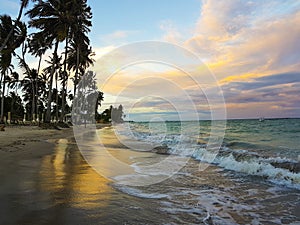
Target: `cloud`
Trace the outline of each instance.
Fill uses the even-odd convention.
[[[182,35],[177,28],[174,23],[170,20],[163,20],[165,21],[161,21],[159,28],[160,26],[160,28],[164,33],[162,40],[172,43],[177,44],[183,42],[183,40],[184,40]]]
[[[126,31],[118,30],[120,31],[116,31],[106,36],[112,39],[118,39],[127,38],[129,33],[130,32]]]
[[[246,1],[238,0],[223,1],[211,0],[206,0],[202,2],[202,6],[200,16],[196,24],[194,34],[190,39],[186,40],[186,46],[196,52],[199,56],[206,57],[215,57],[222,52],[222,45],[227,42],[231,41],[237,33],[238,33],[247,26],[247,20],[249,20],[253,6]]]
[[[94,59],[96,60],[99,60],[100,58],[106,54],[107,54],[115,49],[116,47],[112,45],[108,45],[110,46],[100,47],[93,48],[94,53],[95,51],[95,55]]]
[[[248,74],[248,77],[284,72],[295,71],[300,69],[300,48],[298,44],[300,37],[300,28],[298,25],[300,22],[300,4],[293,4],[292,8],[287,6],[286,2],[274,1],[267,2],[234,0],[228,1],[205,0],[202,7],[201,14],[195,28],[195,32],[193,36],[185,42],[185,45],[204,59],[215,73],[219,79],[223,79],[229,76],[233,79],[239,79],[241,75]]]
[[[136,35],[140,33],[140,31],[136,30],[117,30],[113,32],[108,34],[101,35],[100,40],[103,45],[121,45],[129,41],[127,40],[130,39],[131,36]]]
[[[196,119],[195,112],[199,112],[199,115],[204,115],[207,120],[209,117],[211,107],[215,109],[219,106],[215,105],[210,107],[206,96],[198,83],[187,74],[182,71],[172,68],[166,65],[160,65],[158,66],[154,63],[146,63],[129,66],[114,74],[108,79],[102,82],[101,77],[102,76],[100,68],[97,73],[97,79],[99,81],[99,87],[106,95],[113,96],[117,96],[113,100],[105,98],[109,103],[115,105],[122,104],[126,110],[134,109],[132,113],[151,112],[169,112],[165,115],[170,115],[170,112],[176,112],[189,116],[184,119]],[[215,96],[215,89],[212,88],[212,96]],[[190,112],[187,114],[184,112]]]
[[[300,102],[298,97],[300,94],[300,73],[288,73],[284,74],[275,74],[252,79],[251,81],[237,82],[233,82],[225,84],[222,87],[225,97],[229,116],[234,118],[246,116],[249,117],[257,117],[265,115],[276,117],[295,117],[299,116]]]
[[[223,88],[233,88],[236,90],[244,90],[242,91],[251,90],[256,90],[262,88],[270,87],[280,85],[286,85],[296,83],[300,82],[300,72],[298,73],[292,73],[278,74],[260,77],[256,78],[243,82],[232,82],[224,85]]]
[[[300,2],[288,0],[258,1],[231,0],[227,1],[211,0],[203,0],[201,11],[192,36],[186,38],[186,32],[178,28],[171,20],[161,21],[160,28],[164,33],[162,40],[181,45],[193,51],[209,66],[216,76],[223,90],[229,117],[234,118],[257,117],[265,116],[276,117],[294,117],[299,116],[300,103],[297,98],[300,94],[300,47],[299,43],[300,37]],[[172,68],[160,71],[149,70],[142,68],[135,71],[122,71],[114,78],[110,80],[111,84],[104,87],[104,91],[114,96],[126,87],[126,91],[122,93],[129,104],[145,96],[155,93],[159,96],[167,97],[180,106],[182,110],[190,107],[184,95],[177,91],[174,85],[165,85],[167,80],[176,83],[196,104],[196,108],[201,115],[208,115],[211,109],[221,109],[221,104],[209,104],[206,93],[216,93],[211,96],[216,98],[222,96],[215,87],[205,87],[202,92],[193,81],[186,79],[186,75]],[[147,112],[160,112],[164,109],[173,111],[164,101],[160,101],[154,98],[148,98],[136,105],[136,113]],[[116,32],[109,37],[119,39],[126,38],[126,33]],[[202,74],[199,69],[199,77],[204,84],[207,74]]]

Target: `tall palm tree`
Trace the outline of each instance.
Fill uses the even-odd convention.
[[[61,69],[61,60],[62,58],[57,56],[56,60],[54,57],[50,57],[50,61],[47,60],[45,61],[51,65],[47,67],[43,70],[44,77],[45,75],[47,82],[50,78],[50,82],[48,82],[48,91],[47,95],[46,108],[46,114],[48,113],[50,113],[50,120],[51,118],[51,105],[53,101],[53,81],[55,78],[55,85],[57,90],[58,74],[58,73]],[[51,95],[49,100],[49,93],[51,87]],[[51,75],[53,71],[54,71],[53,77],[52,75]],[[55,102],[57,102],[56,100]],[[49,109],[49,112],[48,111]]]
[[[72,70],[76,73],[75,74],[73,78],[74,88],[73,93],[74,97],[76,94],[77,86],[80,79],[80,77],[84,75],[86,70],[89,66],[93,65],[94,61],[92,58],[95,55],[91,47],[83,42],[79,41],[81,39],[78,39],[71,42],[67,61],[68,63],[68,70]]]
[[[65,77],[67,73],[67,61],[66,61],[69,42],[75,32],[79,32],[77,27],[80,27],[83,32],[89,31],[88,28],[91,24],[90,20],[91,18],[91,9],[87,5],[85,0],[46,0],[48,1],[43,1],[38,4],[35,4],[33,8],[27,12],[31,20],[29,23],[30,27],[34,27],[41,30],[37,33],[42,36],[46,43],[55,43],[55,46],[53,54],[54,62],[56,61],[57,57],[57,51],[59,43],[65,41],[65,52],[64,73]],[[51,104],[52,88],[53,76],[55,72],[55,64],[53,63],[51,72],[50,73],[50,77],[48,97],[46,119],[47,122],[49,122],[51,117]],[[65,99],[65,94],[66,79],[63,79],[63,99]]]
[[[62,98],[62,107],[61,120],[63,120],[65,112],[66,98],[68,77],[67,69],[68,58],[68,46],[71,40],[77,44],[76,48],[76,56],[77,54],[76,61],[79,66],[79,60],[80,54],[79,50],[81,44],[85,45],[89,45],[89,40],[86,33],[90,31],[90,27],[92,26],[91,20],[92,16],[91,9],[87,4],[87,0],[72,0],[68,1],[66,13],[69,23],[69,32],[66,38],[65,52],[64,71],[64,76],[67,76],[63,81]],[[78,75],[75,73],[75,77]]]
[[[42,73],[38,75],[37,88],[37,92],[36,90],[37,96],[38,96],[36,100],[37,108],[37,112],[38,118],[41,118],[43,112],[45,108],[45,102],[46,102],[45,98],[47,95],[47,78],[46,74]]]
[[[42,60],[43,56],[50,47],[51,49],[51,43],[47,43],[44,39],[42,34],[41,36],[41,33],[35,33],[29,36],[28,41],[29,53],[30,53],[34,56],[39,58],[39,60],[37,70],[37,71],[39,75]]]
[[[59,42],[61,42],[65,39],[67,31],[64,20],[63,21],[61,16],[64,2],[63,0],[50,0],[43,2],[39,3],[40,4],[35,4],[33,8],[26,13],[32,19],[28,22],[30,27],[34,27],[41,30],[35,34],[39,36],[44,39],[44,43],[51,45],[55,44],[54,45],[52,64],[49,77],[49,83],[46,114],[45,122],[50,122],[51,116],[51,102],[52,92],[53,78],[58,59],[58,50]]]
[[[36,57],[39,57],[39,60],[37,69],[37,73],[39,76],[41,64],[43,56],[46,52],[51,46],[51,43],[46,43],[43,37],[44,36],[39,33],[34,33],[28,38],[28,42],[29,52],[30,53]],[[36,85],[36,91],[35,89],[36,97],[36,103],[38,106],[39,100],[38,89],[39,89],[38,85]],[[36,114],[39,115],[39,107],[36,107]],[[38,117],[39,119],[39,116]]]
[[[7,74],[11,65],[12,57],[16,49],[21,46],[21,44],[25,41],[27,33],[27,29],[25,23],[23,23],[19,21],[13,21],[10,16],[6,15],[2,15],[1,17],[0,15],[0,42],[7,42],[0,52],[0,64],[2,87],[2,91],[1,110],[1,114],[0,118],[2,122],[3,121],[4,113],[4,103],[5,83],[6,79],[4,78],[9,74]],[[7,36],[5,35],[9,33],[13,29],[12,34],[10,39],[6,41]]]
[[[74,95],[75,97],[77,85],[79,80],[79,70],[80,70],[82,77],[85,72],[86,68],[93,63],[92,59],[89,57],[92,55],[92,51],[90,47],[90,41],[87,35],[87,33],[91,30],[88,28],[92,26],[91,20],[92,16],[91,9],[87,4],[87,0],[79,1],[80,6],[77,7],[78,11],[78,15],[81,15],[80,19],[77,23],[73,23],[73,39],[71,45],[71,49],[70,54],[68,57],[68,61],[69,69],[75,71],[75,75],[73,79],[74,85]]]
[[[31,109],[31,116],[32,120],[35,120],[35,116],[37,111],[36,108],[37,110],[37,81],[38,77],[37,70],[33,69],[30,69],[29,65],[27,64],[25,59],[25,55],[27,51],[27,44],[23,43],[22,46],[22,52],[21,56],[15,53],[14,54],[17,58],[19,61],[19,66],[25,70],[25,73],[26,75],[21,83],[22,85],[26,85],[24,84],[29,83],[31,87],[30,93],[31,92],[32,92],[31,97],[31,107],[27,107]]]
[[[35,113],[36,104],[35,103],[35,95],[36,97],[35,90],[35,86],[37,78],[37,71],[34,69],[32,69],[25,73],[26,74],[24,78],[21,82],[22,84],[22,88],[24,92],[23,98],[24,96],[24,101],[27,102],[28,107],[26,108],[29,108],[31,112],[31,118],[34,119]]]

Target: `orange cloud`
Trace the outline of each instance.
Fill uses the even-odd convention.
[[[228,1],[204,0],[201,14],[197,23],[194,36],[185,42],[185,46],[191,49],[201,57],[205,58],[208,65],[216,75],[223,82],[229,82],[234,80],[245,79],[271,74],[287,72],[300,70],[300,49],[299,45],[300,35],[300,11],[280,15],[271,15],[265,18],[256,14],[256,16],[251,16],[259,11],[257,3],[237,0]],[[260,3],[259,8],[266,8],[271,6]],[[277,7],[283,7],[278,3]],[[264,9],[265,13],[268,10]]]

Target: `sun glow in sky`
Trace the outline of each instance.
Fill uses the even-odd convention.
[[[139,41],[152,40],[169,42],[183,47],[195,53],[208,67],[214,74],[224,94],[228,118],[286,117],[300,117],[300,25],[300,0],[271,0],[267,1],[255,0],[171,0],[112,0],[108,1],[100,0],[88,0],[93,12],[93,26],[90,35],[91,41],[98,60],[101,56],[122,45]],[[145,97],[142,103],[135,104],[136,117],[132,113],[132,119],[143,119],[139,117],[141,112],[152,113],[171,119],[174,112],[168,103],[158,98],[160,90],[167,90],[163,82],[159,82],[155,77],[164,76],[168,78],[173,74],[175,80],[183,90],[193,90],[192,86],[179,71],[171,67],[161,67],[149,64],[139,64],[121,71],[119,79],[115,79],[106,90],[103,109],[111,104],[115,104],[116,96],[122,87],[129,85],[132,76],[145,76],[150,74],[155,78],[143,82],[132,83],[127,91],[126,102],[132,103],[138,101],[129,93],[142,92],[147,88],[153,88],[152,97]],[[2,0],[0,14],[6,13],[16,17],[18,6],[18,0]],[[168,93],[173,96],[172,101],[178,101],[183,107],[185,103],[183,96],[178,96],[179,92],[172,92],[171,87]],[[205,114],[206,109],[202,108],[201,99],[196,97],[196,102],[199,112]],[[32,64],[37,62],[33,59]],[[197,95],[195,90],[193,96]]]

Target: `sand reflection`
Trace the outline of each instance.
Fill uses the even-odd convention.
[[[98,174],[86,163],[77,149],[75,144],[70,142],[66,139],[60,139],[58,141],[53,154],[45,157],[42,161],[40,173],[40,182],[41,190],[50,194],[49,196],[55,205],[58,204],[63,204],[74,208],[87,209],[100,208],[108,205],[111,194],[111,189],[108,185],[109,181]]]

